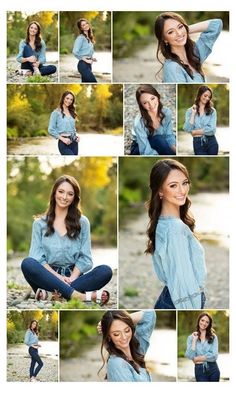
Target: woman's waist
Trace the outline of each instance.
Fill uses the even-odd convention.
[[[74,268],[75,264],[65,264],[63,265],[59,263],[54,263],[50,265],[50,266],[54,271],[61,275],[66,276],[70,276]]]

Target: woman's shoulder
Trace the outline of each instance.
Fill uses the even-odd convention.
[[[174,233],[175,234],[187,234],[189,229],[187,225],[179,218],[174,217],[170,216],[161,216],[159,219],[157,228],[159,232],[165,233],[166,235],[167,236]]]
[[[171,109],[165,106],[162,108],[162,112],[166,115],[164,116],[171,117],[172,116],[172,112]]]
[[[43,216],[39,216],[34,219],[33,224],[34,227],[45,227],[47,225],[46,220],[46,215],[41,215]]]
[[[111,355],[108,360],[107,365],[111,367],[115,367],[120,366],[124,367],[125,366],[129,366],[129,363],[126,361],[121,357],[115,355]]]
[[[171,59],[165,59],[164,64],[163,66],[164,70],[168,70],[173,71],[173,72],[177,70],[182,69],[181,65],[175,61]]]
[[[80,220],[81,225],[88,226],[90,225],[90,221],[89,220],[85,215],[81,215]]]
[[[142,124],[143,123],[142,116],[139,114],[137,114],[134,120],[134,126],[138,126]]]

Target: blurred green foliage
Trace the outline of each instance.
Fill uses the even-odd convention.
[[[7,344],[19,343],[23,343],[26,330],[29,328],[30,322],[34,319],[38,321],[39,325],[39,334],[40,340],[57,340],[58,334],[58,312],[56,311],[26,310],[28,311],[8,311],[7,316]]]
[[[95,47],[96,51],[111,51],[111,12],[94,11],[80,12],[76,11],[74,12],[68,11],[64,12],[64,11],[60,13],[60,54],[71,54],[73,48],[74,42],[79,33],[77,22],[80,18],[84,18],[88,20],[92,27],[93,32],[95,39]]]
[[[8,239],[7,244],[9,253],[16,252],[27,252],[30,244],[33,216],[42,213],[46,210],[49,199],[50,191],[56,179],[63,174],[67,174],[75,177],[79,182],[81,189],[81,204],[83,213],[90,219],[91,227],[92,241],[103,246],[105,245],[116,246],[117,227],[116,220],[116,160],[110,157],[89,157],[76,159],[68,165],[64,159],[57,159],[44,158],[41,160],[35,157],[24,157],[20,158],[8,158],[8,201],[7,205],[8,223]],[[52,162],[57,161],[57,166]]]
[[[225,84],[206,84],[211,88],[213,92],[212,102],[217,112],[217,126],[229,126],[229,85]],[[178,85],[178,130],[183,130],[183,126],[185,119],[185,113],[187,109],[191,107],[194,103],[197,93],[199,86],[194,87],[191,85],[184,84],[186,85]]]
[[[48,125],[51,112],[58,107],[60,98],[64,91],[69,90],[75,94],[75,102],[78,118],[76,125],[79,132],[94,131],[102,133],[112,133],[110,129],[116,129],[115,134],[118,130],[122,135],[123,117],[123,89],[122,85],[116,84],[112,85],[106,84],[91,85],[69,84],[59,84],[55,85],[47,84],[32,85],[28,84],[13,84],[8,85],[7,94],[8,105],[7,108],[7,119],[8,123],[7,138],[20,137],[30,137],[48,135]]]
[[[25,39],[28,25],[32,21],[36,21],[40,24],[41,28],[41,35],[46,44],[47,50],[52,51],[58,51],[58,13],[51,11],[43,11],[35,13],[28,12],[14,11],[9,11],[7,14],[7,56],[16,55],[18,52],[19,44],[21,39]]]
[[[178,357],[184,357],[186,349],[187,337],[193,333],[196,329],[197,320],[200,313],[199,311],[178,311]],[[213,327],[218,338],[219,344],[219,353],[229,352],[229,314],[228,310],[219,311],[217,310],[204,310],[204,312],[208,312],[212,316],[213,320]]]
[[[134,51],[150,43],[156,43],[156,39],[154,33],[154,26],[156,18],[162,12],[154,11],[149,12],[137,11],[134,12],[126,11],[113,12],[113,54],[114,58],[130,57]],[[189,25],[209,19],[220,18],[223,20],[224,30],[229,30],[229,12],[223,11],[173,11],[181,14]]]

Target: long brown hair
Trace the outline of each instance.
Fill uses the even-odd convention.
[[[63,105],[65,97],[70,94],[73,98],[73,101],[68,108],[69,111],[71,116],[75,119],[77,116],[77,114],[75,108],[75,96],[73,92],[68,90],[66,90],[62,95],[60,99],[59,105],[62,115],[63,118],[65,115],[63,108]]]
[[[176,62],[185,69],[189,76],[193,79],[193,73],[188,64],[184,64],[180,59],[179,56],[172,52],[170,45],[165,43],[163,38],[163,34],[165,21],[169,19],[173,19],[184,25],[187,32],[187,40],[185,45],[186,55],[190,65],[204,78],[204,74],[202,68],[199,56],[195,52],[195,42],[189,38],[189,28],[186,22],[182,16],[176,13],[170,12],[160,13],[155,22],[155,26],[154,28],[156,37],[158,41],[157,53],[156,56],[158,61],[163,65],[163,64],[159,57],[159,52],[161,52],[165,59],[170,59]]]
[[[67,231],[67,236],[71,239],[76,239],[79,235],[81,228],[80,224],[81,212],[79,208],[80,194],[80,188],[78,183],[74,177],[67,175],[61,175],[55,182],[52,188],[50,197],[49,206],[45,213],[39,216],[42,218],[46,215],[45,219],[47,223],[47,230],[45,234],[46,237],[51,235],[55,232],[53,225],[55,218],[55,209],[56,205],[55,196],[57,190],[60,185],[65,182],[69,183],[73,188],[74,194],[74,198],[68,209],[67,215],[65,219],[65,223]]]
[[[159,195],[159,191],[169,174],[173,170],[178,170],[182,172],[186,177],[190,184],[190,180],[188,172],[185,166],[176,160],[170,159],[164,159],[160,160],[152,167],[150,175],[150,182],[151,196],[146,205],[148,208],[148,214],[150,219],[147,230],[148,239],[147,246],[145,253],[149,253],[153,254],[155,250],[155,233],[159,218],[161,214],[162,206],[162,201]],[[195,220],[189,215],[188,211],[191,205],[191,200],[187,197],[184,205],[180,207],[180,219],[189,227],[192,232],[194,232]]]
[[[165,115],[162,110],[163,109],[163,105],[161,101],[161,97],[157,90],[150,84],[141,84],[136,91],[136,98],[143,121],[145,126],[149,131],[151,135],[154,133],[154,129],[151,117],[149,116],[148,112],[142,105],[141,101],[140,101],[142,94],[148,93],[157,97],[159,102],[157,112],[157,116],[160,120],[160,124],[162,124],[163,118],[164,120]]]
[[[38,30],[35,36],[35,48],[36,52],[40,51],[42,47],[41,39],[41,28],[40,24],[36,21],[31,21],[28,26],[27,29],[26,38],[25,40],[28,45],[30,42],[30,37],[29,30],[31,25],[34,24],[36,25]]]
[[[91,25],[90,24],[88,20],[84,18],[82,18],[77,21],[77,26],[80,32],[80,34],[83,34],[87,40],[93,42],[91,43],[95,43],[95,40]],[[83,22],[87,22],[88,23],[90,27],[88,31],[88,36],[84,33],[81,27],[81,23]]]
[[[213,322],[213,320],[211,316],[206,312],[203,312],[198,316],[196,329],[198,333],[198,337],[199,341],[201,338],[201,334],[200,330],[199,323],[201,319],[202,318],[206,316],[209,320],[209,324],[207,328],[206,329],[206,338],[208,342],[208,343],[212,343],[215,337],[215,332],[212,326]]]
[[[196,98],[195,99],[195,104],[197,107],[197,111],[198,115],[200,115],[200,111],[199,110],[200,106],[199,105],[201,96],[207,91],[209,91],[211,95],[211,97],[210,99],[205,106],[204,110],[206,114],[206,115],[210,115],[213,111],[213,107],[212,96],[213,94],[211,88],[205,85],[203,85],[199,87]]]
[[[101,347],[101,353],[103,364],[98,373],[100,373],[106,362],[104,355],[104,347],[110,356],[114,355],[123,359],[129,363],[139,375],[139,367],[146,368],[146,366],[143,354],[139,352],[140,348],[140,344],[138,340],[135,336],[135,326],[128,312],[121,310],[107,311],[103,316],[101,321],[101,325],[102,333],[103,337]],[[131,328],[132,332],[132,337],[129,344],[132,357],[134,361],[129,361],[123,352],[116,347],[113,342],[110,338],[109,333],[110,335],[110,329],[112,324],[114,320],[119,320],[125,323]]]
[[[38,321],[36,320],[31,320],[30,325],[29,323],[29,328],[34,334],[38,335],[39,334],[38,325]],[[33,330],[32,325],[35,321],[36,325],[36,326]]]

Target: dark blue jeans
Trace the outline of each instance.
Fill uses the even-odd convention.
[[[158,154],[163,155],[175,155],[175,153],[170,147],[163,136],[161,135],[155,135],[151,136],[151,134],[148,138],[151,148],[157,151]],[[138,144],[136,141],[133,141],[131,147],[130,155],[140,155]]]
[[[175,307],[173,303],[167,286],[165,286],[162,291],[155,304],[154,309],[175,309]],[[205,304],[206,298],[204,292],[201,292],[201,309],[203,309]]]
[[[30,378],[32,377],[36,377],[39,372],[43,366],[43,363],[38,353],[38,349],[31,347],[29,347],[29,353],[31,357],[31,361],[30,368],[29,373],[30,371]],[[38,364],[36,368],[35,367],[36,363]]]
[[[64,143],[60,140],[58,140],[58,148],[61,155],[78,155],[78,149],[79,151],[78,145],[79,147],[78,142],[74,141],[72,142],[68,145]]]
[[[56,66],[52,65],[49,65],[45,66],[41,64],[39,66],[39,70],[42,76],[54,74],[55,73],[57,69]],[[34,52],[30,45],[27,44],[24,48],[23,52],[23,56],[24,58],[32,56],[35,56]],[[23,62],[25,63],[21,63],[21,69],[28,69],[32,71],[32,74],[34,71],[33,66],[31,62]]]
[[[111,279],[112,275],[112,270],[109,266],[105,265],[101,265],[96,267],[92,270],[85,274],[82,274],[69,285],[57,278],[54,274],[50,272],[45,268],[36,260],[30,257],[23,259],[21,266],[22,271],[24,276],[26,280],[32,288],[35,293],[39,287],[53,293],[56,290],[61,293],[64,298],[68,300],[70,299],[73,291],[75,290],[82,293],[89,291],[94,291],[100,289],[106,285]]]
[[[193,144],[194,154],[197,155],[218,155],[219,146],[215,136],[214,135],[212,136],[204,136],[204,138],[200,137],[194,137],[193,140]]]
[[[195,377],[197,382],[219,382],[220,378],[220,371],[216,362],[207,362],[207,364],[195,364]]]
[[[97,81],[92,71],[92,65],[87,63],[83,60],[79,60],[78,65],[77,64],[78,71],[81,75],[81,81],[84,82],[88,82],[97,83]]]

